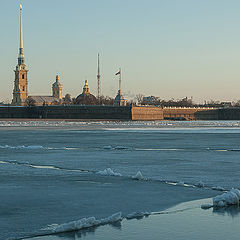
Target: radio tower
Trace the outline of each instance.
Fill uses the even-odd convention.
[[[100,58],[98,53],[98,72],[97,76],[98,86],[98,92],[97,93],[98,101],[100,104]]]

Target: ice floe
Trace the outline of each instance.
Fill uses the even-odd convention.
[[[120,212],[114,214],[109,217],[97,220],[95,217],[83,218],[79,220],[74,221],[62,224],[53,224],[48,226],[47,228],[41,230],[49,231],[54,234],[55,233],[61,233],[66,232],[77,231],[85,228],[94,227],[101,225],[117,222],[122,220],[122,213]]]
[[[111,145],[107,145],[109,146],[104,146],[103,149],[108,150],[112,150],[113,149]]]
[[[213,198],[213,206],[218,207],[225,207],[231,205],[239,205],[240,197],[240,191],[238,189],[234,189],[234,188],[229,191],[217,196]]]
[[[211,204],[202,204],[201,207],[203,209],[208,209],[213,207],[213,205]]]
[[[108,168],[102,171],[99,171],[96,173],[102,175],[107,176],[122,176],[122,174],[120,173],[115,172],[110,168]]]
[[[139,218],[146,217],[152,214],[148,212],[133,212],[135,213],[128,214],[126,217],[126,219],[130,219]]]
[[[186,184],[182,181],[180,181],[175,185],[178,186],[184,186]]]
[[[195,186],[200,188],[204,188],[205,186],[204,182],[200,181],[196,183]]]
[[[141,171],[139,171],[135,174],[137,175],[132,176],[132,179],[136,180],[140,180],[144,179],[142,174]]]
[[[33,150],[40,149],[44,149],[44,147],[40,145],[25,146],[24,145],[18,146],[1,145],[0,144],[0,148],[3,149],[26,149]]]
[[[105,150],[128,150],[129,148],[125,146],[114,146],[116,147],[109,145],[105,146],[102,148]]]
[[[217,187],[212,187],[212,190],[222,191],[226,191],[224,190],[226,189],[220,186],[215,186]]]

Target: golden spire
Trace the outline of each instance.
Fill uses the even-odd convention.
[[[18,57],[19,61],[19,65],[24,64],[24,60],[23,49],[23,34],[22,19],[22,4],[20,4],[20,42],[19,55]]]
[[[85,80],[85,84],[83,88],[83,94],[90,94],[90,90],[88,84],[88,82],[89,81]]]
[[[22,26],[22,4],[20,4],[20,49],[23,49],[23,41]]]

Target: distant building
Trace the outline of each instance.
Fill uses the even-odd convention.
[[[232,107],[232,103],[230,102],[221,102],[220,104],[224,107],[228,108],[226,107]]]
[[[83,88],[83,92],[76,98],[75,103],[75,104],[90,105],[96,105],[98,101],[96,97],[92,94],[90,93],[90,89],[88,85],[88,81],[86,80],[85,79],[85,84]]]
[[[16,67],[15,73],[15,77],[13,93],[12,105],[21,106],[27,105],[30,106],[37,105],[35,106],[48,105],[53,105],[61,103],[62,99],[62,91],[63,87],[61,83],[59,82],[59,78],[58,74],[56,77],[56,81],[52,86],[52,96],[29,96],[28,89],[28,72],[27,68],[25,64],[23,52],[23,44],[22,11],[22,5],[20,5],[20,45],[18,59],[18,64]]]
[[[148,97],[143,97],[143,103],[146,104],[153,104],[158,100],[159,100],[157,97],[153,96],[146,96]]]
[[[63,87],[61,83],[59,81],[59,76],[57,73],[56,78],[55,84],[54,82],[52,85],[52,96],[59,99],[62,99],[62,91]]]
[[[27,106],[39,106],[52,105],[56,105],[60,104],[59,99],[52,96],[30,96],[26,99],[25,104]]]
[[[116,106],[126,106],[127,102],[124,98],[121,91],[121,90],[122,74],[121,67],[118,72],[114,75],[119,75],[119,89],[117,94],[114,100],[113,105]]]
[[[117,96],[115,97],[113,105],[116,106],[126,106],[127,102],[124,98],[121,92],[121,90],[119,90]]]
[[[56,83],[55,81],[52,85],[52,96],[28,96],[28,97],[25,101],[25,105],[32,105],[36,106],[49,105],[58,105],[62,103],[62,85],[59,81],[59,76],[57,73],[56,78]]]

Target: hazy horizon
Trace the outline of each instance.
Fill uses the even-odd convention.
[[[158,96],[162,99],[176,99],[193,96],[194,102],[202,102],[211,99],[225,101],[239,100],[240,75],[239,70],[240,54],[237,50],[240,40],[239,26],[240,20],[239,10],[240,2],[236,0],[227,1],[205,0],[198,2],[190,0],[173,0],[169,1],[157,0],[128,1],[122,0],[121,4],[114,0],[91,1],[71,0],[65,5],[66,1],[58,0],[35,2],[37,1],[23,0],[23,25],[25,62],[29,70],[29,95],[51,95],[51,86],[55,79],[56,73],[60,73],[60,80],[63,85],[63,94],[70,93],[74,98],[81,93],[85,78],[89,81],[90,90],[95,95],[97,91],[97,54],[100,53],[101,69],[101,94],[112,96],[116,96],[118,85],[118,78],[114,75],[121,66],[123,73],[123,91],[133,96],[137,94],[152,95]],[[11,100],[14,80],[14,70],[16,65],[19,46],[19,0],[3,1],[0,18],[1,36],[1,55],[0,59],[1,69],[0,79],[2,84],[0,92],[0,102],[7,99]]]

